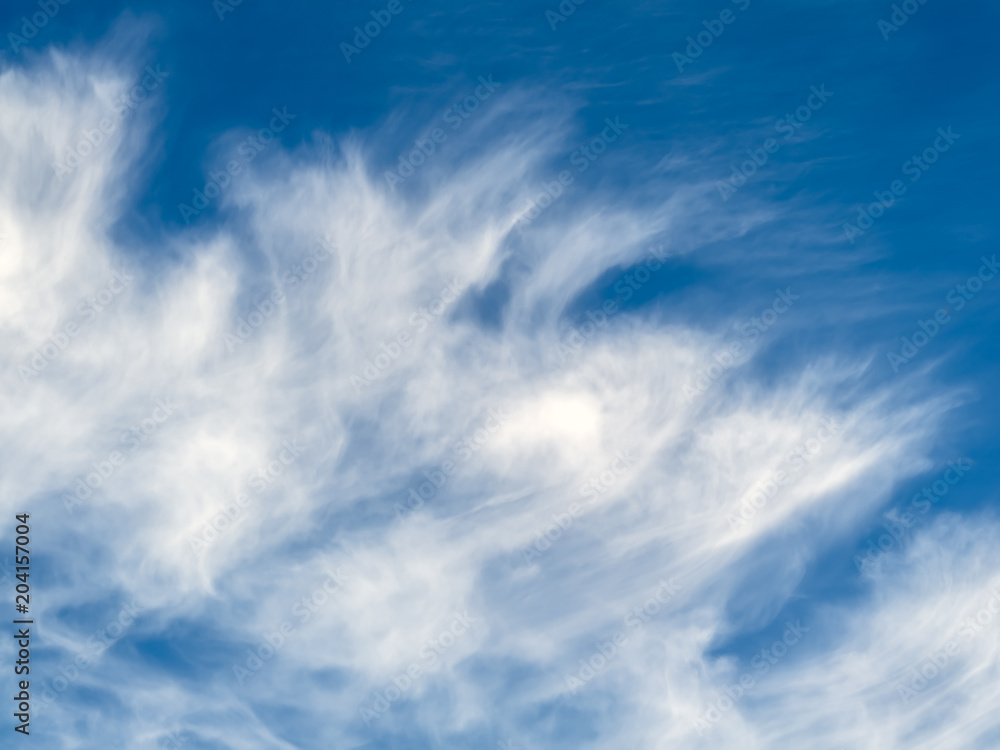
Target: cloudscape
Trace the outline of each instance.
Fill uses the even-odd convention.
[[[6,708],[2,747],[431,750],[903,748],[1000,748],[1000,519],[997,504],[1000,273],[995,202],[998,7],[982,0],[690,0],[612,4],[588,0],[469,4],[427,0],[308,2],[12,0],[0,13],[0,483]]]

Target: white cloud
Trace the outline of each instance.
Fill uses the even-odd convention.
[[[420,656],[420,649],[462,611],[480,620],[405,696],[422,707],[414,714],[397,704],[381,720],[385,726],[410,722],[433,734],[488,724],[506,725],[559,699],[585,712],[593,747],[702,747],[690,721],[739,668],[711,652],[726,637],[765,626],[790,600],[807,564],[872,516],[898,482],[925,469],[935,427],[951,396],[920,400],[898,383],[894,392],[863,391],[857,384],[865,368],[828,353],[817,366],[758,383],[749,368],[737,368],[694,404],[681,389],[726,341],[716,335],[644,312],[616,315],[565,364],[555,356],[567,304],[610,269],[640,261],[656,241],[689,251],[707,240],[736,236],[762,217],[722,215],[704,195],[712,186],[676,184],[672,197],[647,210],[578,186],[522,236],[512,226],[517,213],[545,175],[571,122],[565,112],[537,105],[522,91],[468,129],[488,145],[475,159],[455,165],[444,152],[419,175],[427,191],[404,199],[387,190],[360,138],[332,156],[322,138],[292,154],[274,148],[219,198],[223,208],[240,208],[240,240],[225,211],[213,229],[172,234],[155,270],[112,241],[110,229],[125,210],[155,109],[139,111],[120,142],[94,152],[68,180],[58,181],[50,164],[136,72],[132,67],[61,54],[0,76],[0,228],[5,229],[0,282],[5,467],[0,484],[6,514],[36,508],[38,540],[57,574],[38,604],[67,660],[88,631],[66,614],[136,596],[148,610],[135,626],[137,638],[175,640],[192,680],[122,641],[85,677],[135,715],[117,729],[123,742],[141,742],[173,727],[235,747],[294,747],[258,707],[297,698],[318,744],[350,747],[362,735],[358,707]],[[995,660],[995,638],[970,644],[939,691],[902,706],[886,681],[948,635],[952,613],[978,603],[991,579],[988,522],[973,530],[954,519],[919,538],[898,570],[879,574],[864,605],[832,608],[794,657],[715,728],[711,744],[787,745],[960,747],[988,726],[989,675],[974,659]],[[350,566],[350,582],[296,631],[249,685],[238,685],[231,667],[335,566]],[[665,579],[683,580],[682,592],[578,695],[569,695],[564,678]],[[742,498],[819,431],[824,418],[843,426],[738,533],[726,520]],[[26,382],[18,371],[122,267],[136,278]],[[498,330],[484,328],[469,311],[469,299],[500,279],[512,288]],[[584,510],[540,561],[525,563],[520,551],[573,502]],[[397,522],[392,507],[450,458],[456,471],[416,512]],[[403,331],[412,337],[360,396],[350,379]],[[70,514],[61,499],[116,450],[125,458]],[[580,487],[632,448],[637,460],[591,505]],[[277,287],[285,297],[232,352],[225,339]],[[135,447],[121,438],[167,397],[177,408]],[[335,256],[293,286],[282,281],[323,240],[336,245]],[[248,498],[200,555],[189,540],[242,495]],[[466,458],[455,445],[483,428],[491,409],[506,409],[507,419]],[[456,279],[466,291],[421,326],[410,321]],[[72,694],[65,694],[51,713],[64,747],[73,747]],[[752,606],[740,590],[751,578],[762,589]],[[291,440],[303,446],[292,462],[280,458]],[[211,634],[181,636],[195,620]],[[512,691],[515,667],[529,676]],[[781,563],[767,550],[782,543]]]

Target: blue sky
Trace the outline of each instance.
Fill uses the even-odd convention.
[[[18,2],[0,12],[0,326],[3,343],[3,534],[13,541],[16,512],[33,516],[32,732],[44,748],[463,748],[993,748],[998,744],[1000,521],[995,514],[998,398],[996,221],[997,7],[982,1],[727,0],[666,3],[293,3]]]

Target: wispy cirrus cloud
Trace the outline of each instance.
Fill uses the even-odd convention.
[[[995,521],[942,518],[889,555],[851,606],[811,602],[799,617],[809,635],[703,734],[693,724],[747,668],[740,660],[781,640],[807,567],[849,540],[884,507],[895,487],[933,466],[934,435],[960,397],[903,375],[890,388],[872,376],[873,360],[846,345],[807,349],[778,375],[765,369],[769,352],[795,343],[807,321],[767,327],[768,341],[697,400],[684,392],[745,322],[793,279],[813,275],[815,259],[742,268],[745,280],[766,285],[766,300],[747,295],[722,310],[709,310],[681,279],[692,267],[722,262],[711,248],[756,230],[780,242],[802,207],[721,206],[711,180],[668,176],[637,195],[583,180],[525,226],[517,220],[586,129],[576,124],[573,104],[513,84],[395,192],[385,184],[379,128],[338,140],[320,135],[292,149],[277,141],[220,192],[213,221],[165,233],[155,267],[113,233],[159,124],[155,108],[137,109],[127,135],[81,162],[72,180],[59,180],[49,166],[136,73],[136,60],[104,52],[74,56],[60,51],[0,75],[0,214],[6,233],[0,275],[5,470],[0,485],[8,514],[33,503],[51,576],[40,612],[52,634],[45,680],[132,596],[143,603],[129,629],[47,710],[45,734],[52,747],[74,747],[89,689],[121,719],[101,728],[103,741],[131,746],[167,741],[235,747],[385,746],[400,734],[437,748],[518,736],[527,747],[705,747],[742,742],[755,747],[900,745],[960,747],[950,719],[914,724],[915,708],[940,693],[964,719],[961,741],[979,741],[996,730],[986,714],[992,690],[973,658],[995,659],[992,636],[969,640],[936,682],[902,702],[894,685],[961,626],[944,615],[988,606]],[[559,354],[575,312],[663,245],[663,270],[567,357]],[[34,379],[19,370],[127,258],[135,281]],[[177,405],[70,517],[58,501],[120,444],[167,393]],[[242,337],[242,319],[323,241],[336,249]],[[738,529],[729,520],[741,501],[798,455],[802,470]],[[292,621],[296,605],[349,563],[349,579],[329,601]],[[572,520],[546,555],[526,556],[538,533],[576,504]],[[606,661],[581,687],[565,679],[596,652]],[[408,346],[398,338],[423,307],[435,317]],[[635,158],[624,145],[591,167],[612,169]],[[398,524],[395,509],[415,487],[422,500]],[[819,451],[803,451],[830,422],[840,429]],[[605,484],[601,478],[630,445],[630,466]],[[971,699],[954,685],[963,678],[981,686]],[[261,676],[234,680],[234,664]]]

